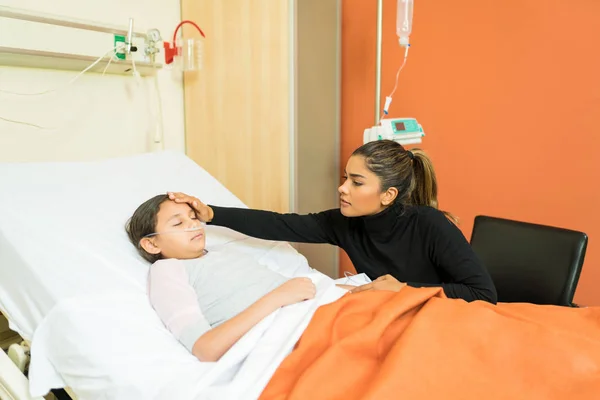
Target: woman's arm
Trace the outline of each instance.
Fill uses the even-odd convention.
[[[217,361],[248,331],[264,318],[280,307],[315,297],[315,286],[309,278],[296,278],[288,281],[260,299],[239,314],[216,327],[212,328],[201,312],[194,289],[189,283],[187,273],[183,264],[180,260],[162,260],[151,267],[150,280],[150,301],[162,321],[175,337],[193,354],[201,361]]]
[[[240,208],[231,208],[205,205],[198,198],[181,193],[169,193],[171,200],[188,203],[197,213],[200,219],[213,225],[223,226],[253,237],[268,240],[308,243],[326,243],[339,246],[340,242],[338,233],[345,225],[346,221],[338,209],[330,210],[314,214],[300,215],[291,213],[283,214],[273,212]]]
[[[441,276],[445,275],[451,278],[453,282],[438,284],[429,284],[414,282],[407,282],[408,285],[416,287],[435,286],[442,286],[447,297],[452,298],[460,298],[467,301],[482,300],[495,304],[497,300],[497,293],[492,279],[482,263],[478,258],[462,233],[455,224],[448,220],[445,215],[437,210],[430,209],[420,215],[424,222],[420,225],[426,245],[429,250],[429,257],[436,267],[444,272]]]

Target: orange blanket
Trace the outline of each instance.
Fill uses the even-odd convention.
[[[600,308],[577,309],[516,303],[493,305],[483,302],[467,303],[461,300],[447,299],[440,288],[406,288],[398,293],[386,292],[366,292],[344,296],[340,300],[319,309],[292,353],[282,363],[263,392],[261,399],[335,400],[440,399],[532,400],[567,399],[600,399]]]

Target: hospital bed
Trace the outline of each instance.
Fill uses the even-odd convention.
[[[244,207],[243,203],[209,174],[184,155],[176,152],[160,152],[95,162],[0,164],[0,310],[9,319],[10,327],[32,345],[28,381],[4,354],[0,354],[0,399],[39,399],[51,389],[69,387],[79,399],[217,399],[258,397],[279,364],[291,350],[317,307],[340,297],[344,292],[335,286],[332,280],[310,268],[305,258],[288,244],[253,239],[224,228],[207,226],[207,247],[246,252],[267,266],[288,276],[309,276],[317,283],[318,293],[316,299],[279,310],[262,321],[246,335],[217,363],[201,363],[194,357],[167,331],[148,302],[146,288],[148,264],[142,260],[128,240],[123,227],[125,222],[139,204],[150,197],[170,190],[192,193],[208,203]]]

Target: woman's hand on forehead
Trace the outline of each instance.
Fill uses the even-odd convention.
[[[210,207],[203,203],[197,198],[180,192],[168,192],[169,199],[177,203],[187,203],[195,212],[198,218],[203,222],[210,222],[214,216],[213,211]]]

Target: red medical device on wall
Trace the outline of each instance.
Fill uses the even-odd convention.
[[[189,24],[196,28],[202,37],[206,37],[201,28],[194,22],[190,20],[184,20],[178,24],[173,35],[172,43],[164,42],[165,58],[165,64],[172,64],[176,56],[186,57],[186,50],[188,53],[188,58],[196,59],[201,55],[197,54],[190,54],[191,51],[197,53],[199,50],[195,44],[195,39],[188,39],[187,43],[177,43],[177,34],[180,28],[185,24]],[[183,67],[185,71],[187,68]]]

